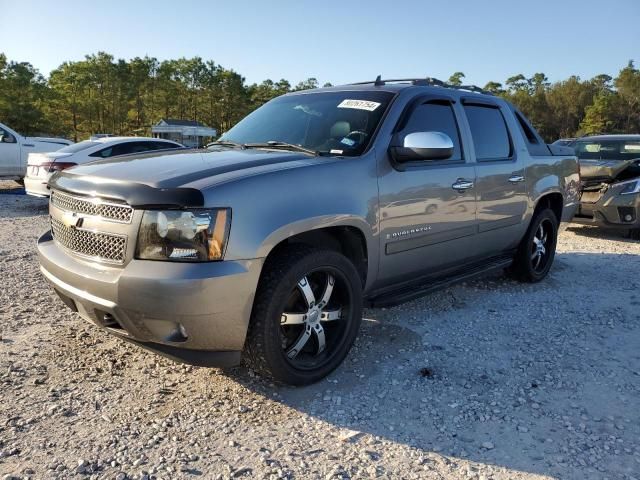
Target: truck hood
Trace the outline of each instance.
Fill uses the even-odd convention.
[[[26,143],[50,144],[55,147],[55,145],[59,145],[58,149],[68,145],[73,144],[73,142],[62,138],[48,137],[25,137]]]
[[[49,183],[52,188],[88,195],[97,195],[124,201],[135,207],[154,205],[177,206],[202,206],[203,202],[202,188],[228,180],[289,168],[298,168],[332,160],[325,157],[313,157],[301,153],[281,151],[269,151],[253,149],[243,150],[225,149],[216,150],[167,151],[160,153],[139,154],[98,161],[80,165],[55,174]]]
[[[640,159],[622,160],[617,160],[579,159],[580,169],[580,174],[582,179],[590,182],[594,181],[605,182],[611,182],[617,179],[622,173],[631,168],[637,166]]]

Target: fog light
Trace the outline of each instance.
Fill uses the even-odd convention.
[[[633,220],[633,216],[629,214],[627,214],[627,216],[626,214],[624,218],[625,220],[625,221],[629,222]]]

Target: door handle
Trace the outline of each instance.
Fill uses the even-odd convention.
[[[459,178],[452,186],[453,189],[459,192],[462,192],[466,190],[470,189],[474,187],[474,182]]]
[[[509,182],[512,183],[519,183],[524,181],[525,180],[524,176],[517,174],[511,174],[513,175],[509,178]]]

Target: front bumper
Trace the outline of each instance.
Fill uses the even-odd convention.
[[[50,197],[50,191],[47,186],[47,179],[38,177],[30,177],[28,176],[24,178],[24,184],[26,193],[33,196],[42,197]]]
[[[195,264],[132,260],[124,267],[111,267],[72,257],[59,247],[48,232],[38,240],[38,252],[42,273],[64,302],[83,317],[121,338],[165,356],[187,363],[203,366],[229,366],[239,363],[263,260],[226,261]]]
[[[588,202],[582,201],[578,210],[573,219],[574,223],[604,227],[608,228],[631,229],[640,228],[640,195],[636,194],[624,195],[620,195],[616,192],[610,190],[603,195],[597,202]]]

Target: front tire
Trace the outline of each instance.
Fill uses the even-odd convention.
[[[341,364],[348,353],[358,333],[362,315],[362,283],[356,268],[346,257],[335,251],[320,249],[299,245],[281,252],[267,261],[257,290],[243,355],[246,363],[257,372],[283,383],[294,385],[307,385],[322,379]]]
[[[558,220],[554,212],[550,209],[544,209],[535,214],[514,258],[511,271],[516,279],[525,282],[533,283],[538,282],[546,277],[552,265],[555,255],[558,231]]]

